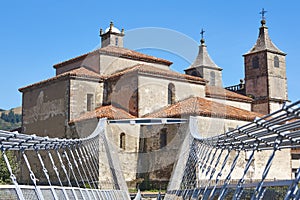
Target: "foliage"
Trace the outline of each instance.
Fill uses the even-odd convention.
[[[8,113],[7,115],[5,112],[2,112],[1,116],[0,118],[7,122],[14,123],[12,124],[17,123],[21,122],[21,115],[19,114],[15,114],[11,109]]]
[[[0,129],[3,130],[8,130],[8,131],[19,127],[21,126],[21,122],[22,116],[19,114],[15,114],[13,110],[11,110],[7,113],[8,112],[2,112],[0,118]]]
[[[10,173],[8,169],[2,153],[1,151],[0,156],[0,184],[11,184],[12,182],[10,177]],[[11,151],[7,151],[6,154],[6,155],[8,159],[13,172],[15,175],[20,171],[18,171],[19,169],[15,152]]]
[[[13,110],[10,110],[8,113],[1,110],[2,112],[0,118],[0,130],[5,130],[9,131],[10,130],[15,129],[21,126],[21,115],[19,114],[15,114]],[[0,184],[11,184],[12,180],[11,182],[10,174],[3,156],[2,152],[0,150]],[[8,151],[5,153],[8,159],[14,174],[16,175],[17,174],[19,169],[17,161],[17,158],[14,151]]]

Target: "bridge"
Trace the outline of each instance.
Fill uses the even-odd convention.
[[[34,135],[28,135],[12,132],[0,131],[0,144],[2,155],[6,165],[12,185],[5,185],[0,187],[0,199],[18,199],[23,200],[28,199],[51,200],[68,200],[113,199],[130,199],[126,184],[119,166],[118,159],[114,153],[113,146],[109,144],[104,133],[104,129],[106,120],[102,119],[95,130],[89,137],[82,139],[64,139],[41,137]],[[21,172],[14,168],[15,157],[21,160],[22,165],[18,167]],[[108,177],[100,176],[105,173],[111,175]],[[41,168],[42,172],[37,171],[37,165]],[[108,172],[100,171],[107,168]],[[25,185],[21,183],[30,183]],[[104,165],[104,167],[99,166]]]
[[[280,151],[287,149],[295,149],[300,147],[300,109],[299,107],[300,101],[291,104],[282,106],[283,108],[269,115],[257,119],[253,122],[237,128],[226,133],[207,138],[201,138],[201,133],[197,133],[197,121],[191,117],[190,124],[190,131],[191,133],[182,146],[189,146],[182,149],[176,166],[169,184],[167,193],[165,199],[233,199],[264,199],[264,196],[275,187],[284,188],[283,197],[276,197],[276,199],[300,199],[300,191],[298,187],[300,177],[299,168],[293,180],[266,180],[276,154]],[[256,154],[267,151],[269,156],[265,157],[266,161],[260,179],[253,182],[253,180],[246,180],[246,175],[250,172],[251,166]],[[244,153],[247,157],[246,162],[241,173],[237,173],[241,177],[236,180],[232,180],[233,173],[238,168],[237,164],[245,159],[245,156],[240,156]],[[274,196],[265,199],[275,199]],[[230,155],[232,155],[232,160],[229,162]],[[225,172],[226,166],[228,170]]]
[[[300,147],[300,110],[300,101],[287,105],[274,113],[257,119],[253,122],[222,134],[204,139],[198,131],[197,119],[191,117],[189,121],[190,133],[183,142],[182,147],[172,174],[165,197],[166,200],[177,199],[261,199],[267,196],[272,188],[277,187],[284,190],[284,196],[280,199],[300,199],[300,191],[298,187],[300,177],[299,168],[294,179],[290,180],[267,180],[268,174],[272,167],[272,163],[278,152]],[[58,200],[63,199],[81,199],[85,200],[92,199],[131,199],[119,164],[117,152],[107,140],[105,133],[105,127],[106,119],[101,119],[96,129],[89,137],[80,139],[63,139],[34,136],[14,132],[0,131],[0,148],[5,165],[10,180],[12,184],[0,186],[0,199],[37,199],[41,200],[48,199]],[[259,180],[248,180],[247,176],[251,171],[251,167],[256,154],[267,153],[266,161]],[[17,161],[23,165],[15,167]],[[238,179],[232,177],[239,175]],[[235,173],[239,169],[241,173]]]

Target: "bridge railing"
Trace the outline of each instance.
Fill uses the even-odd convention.
[[[0,187],[0,191],[1,197],[5,196],[5,199],[37,199],[41,200],[46,199],[52,199],[56,200],[65,199],[82,199],[86,200],[91,199],[129,199],[128,190],[115,157],[112,153],[111,147],[107,141],[105,133],[105,126],[106,120],[102,119],[99,123],[96,129],[89,137],[81,139],[63,139],[35,136],[37,135],[28,135],[12,132],[0,131],[0,146],[2,162],[1,167],[6,168],[6,172],[1,172],[9,176],[12,185],[5,185]]]
[[[187,137],[183,145],[189,148],[183,148],[178,160],[168,187],[168,191],[165,199],[212,199],[216,198],[221,199],[243,199],[244,191],[251,189],[251,199],[262,199],[270,190],[270,185],[266,184],[269,172],[272,167],[276,167],[279,169],[277,173],[278,177],[282,173],[288,174],[287,170],[293,173],[289,166],[279,166],[290,162],[291,155],[289,150],[300,147],[300,101],[287,105],[285,105],[279,110],[271,114],[260,118],[256,118],[253,122],[239,127],[234,130],[208,138],[201,138],[201,134],[197,132],[198,128],[197,119],[192,117],[190,119],[190,130],[191,134]],[[280,184],[286,190],[284,195],[281,199],[300,199],[300,191],[298,187],[300,176],[300,168],[296,173],[295,178],[288,181],[272,181],[277,183],[277,188]],[[257,171],[261,172],[259,180],[254,183],[248,183],[255,167]],[[282,164],[275,156],[281,154]],[[260,167],[255,166],[254,163],[260,161]],[[277,159],[277,167],[271,164]],[[236,177],[240,177],[235,181]],[[280,169],[285,171],[279,171]]]

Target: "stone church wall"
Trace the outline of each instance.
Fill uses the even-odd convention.
[[[26,89],[23,93],[22,115],[23,119],[22,132],[28,134],[36,134],[40,136],[44,136],[66,138],[65,131],[68,121],[68,106],[69,80],[57,80],[59,81],[54,81],[32,88]]]
[[[121,71],[127,68],[129,68],[139,64],[140,65],[142,64],[149,65],[162,69],[168,70],[169,68],[169,66],[161,64],[156,63],[152,63],[143,61],[130,59],[107,55],[100,55],[100,74],[103,75],[110,75],[119,71]]]
[[[111,104],[116,107],[121,108],[131,114],[135,116],[138,116],[138,109],[137,111],[138,103],[138,80],[137,75],[138,74],[135,73],[131,74],[126,74],[120,77],[112,79],[109,79],[106,83],[105,81],[104,89],[105,91],[103,105],[107,105]]]
[[[221,103],[227,105],[236,107],[242,109],[246,110],[251,111],[251,103],[238,101],[234,101],[226,99],[227,100],[222,99],[212,98],[207,98],[208,100]]]
[[[159,188],[161,186],[164,188],[167,184],[170,178],[173,169],[174,163],[178,160],[178,155],[182,142],[188,133],[188,124],[169,124],[167,125],[162,124],[158,125],[145,125],[141,126],[140,143],[139,153],[138,158],[138,178],[142,179],[141,187],[146,188],[150,185],[155,188]]]
[[[139,116],[142,116],[158,110],[168,105],[168,84],[173,83],[175,87],[175,102],[180,101],[192,96],[203,97],[205,96],[205,89],[203,85],[190,83],[188,81],[176,80],[146,76],[141,76],[140,74],[138,81],[139,85],[138,86],[138,90],[139,105],[138,103]]]
[[[203,77],[203,78],[207,80],[208,82],[209,80],[208,85],[210,85],[219,87],[223,87],[222,78],[222,71],[218,70],[213,70],[209,68],[203,68],[203,73],[202,71]],[[214,73],[214,77],[213,78],[211,73]]]
[[[263,66],[267,66],[267,60],[266,55],[262,54],[257,54],[259,55],[254,54],[254,55],[245,57],[245,75],[246,79],[245,80],[246,94],[249,95],[254,95],[254,97],[266,97],[268,96],[267,77],[266,78],[267,72],[267,68]],[[257,56],[259,60],[259,64],[258,68],[254,68],[252,65],[252,61],[254,57],[255,56]]]
[[[99,53],[92,53],[88,55],[83,59],[75,62],[74,62],[67,64],[66,64],[62,67],[60,67],[56,68],[56,75],[58,75],[66,72],[80,67],[84,67],[93,71],[97,73],[99,73]]]
[[[98,123],[98,119],[96,118],[97,117],[86,120],[82,120],[77,122],[70,123],[69,126],[69,127],[67,130],[67,135],[71,138],[83,138],[87,137],[93,133],[93,132],[96,128]]]
[[[275,55],[278,57],[279,61],[279,67],[274,67],[274,54],[268,54],[268,61],[267,59],[268,64],[269,76],[268,74],[269,84],[269,89],[270,95],[269,93],[270,98],[281,99],[287,99],[287,86],[286,69],[286,65],[285,56],[279,55]]]
[[[138,159],[139,141],[140,125],[118,124],[108,124],[106,128],[107,131],[106,134],[108,138],[109,144],[118,152],[120,164],[121,164],[121,168],[123,172],[126,183],[127,181],[128,186],[132,185],[135,189],[135,184],[137,181],[137,171]],[[121,149],[121,134],[124,133],[125,135],[125,147]]]
[[[69,106],[70,118],[69,120],[75,119],[86,112],[88,112],[88,102],[90,105],[90,111],[92,111],[97,107],[101,106],[103,101],[103,83],[101,83],[93,81],[77,79],[71,79],[70,82],[70,104]],[[91,100],[89,103],[88,100],[88,95],[90,95]]]

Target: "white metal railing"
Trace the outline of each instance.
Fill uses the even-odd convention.
[[[78,139],[62,139],[36,136],[4,131],[0,131],[0,145],[1,155],[6,165],[11,181],[12,185],[4,185],[0,186],[1,199],[18,199],[22,200],[29,199],[35,199],[44,200],[52,199],[56,200],[65,199],[82,199],[86,200],[91,199],[130,199],[125,181],[122,176],[119,164],[111,153],[112,148],[107,141],[105,133],[105,127],[106,119],[101,119],[97,127],[93,133],[86,138]],[[12,155],[18,158],[13,160],[8,156],[8,152],[13,152]],[[18,164],[19,172],[13,167],[18,159]],[[100,163],[106,170],[99,171]],[[102,181],[100,176],[105,176],[108,180]],[[25,182],[30,183],[30,186],[22,184]]]
[[[282,149],[300,148],[300,101],[290,104],[286,104],[279,110],[261,118],[257,118],[252,122],[228,132],[211,137],[205,138],[195,137],[197,130],[197,120],[190,118],[190,130],[192,134],[188,137],[188,142],[190,146],[188,151],[184,153],[178,161],[170,182],[168,189],[168,193],[165,199],[173,199],[177,196],[194,199],[212,199],[217,196],[220,199],[225,199],[228,194],[229,189],[235,188],[231,194],[233,199],[241,199],[245,188],[249,187],[253,184],[245,184],[247,175],[251,168],[251,164],[257,151],[264,151],[269,150],[270,154],[269,158],[265,158],[267,161],[259,181],[254,184],[251,199],[262,199],[267,191],[266,179],[275,156],[278,151]],[[284,199],[300,199],[300,191],[298,187],[300,179],[300,168],[299,168],[294,179],[287,182],[274,182],[283,186],[288,187]],[[233,172],[241,156],[241,152],[247,152],[248,157],[241,177],[235,184],[232,180]],[[229,154],[234,155],[228,163]],[[200,176],[204,178],[199,181]],[[223,170],[227,167],[227,171]],[[224,177],[221,181],[221,176]]]

